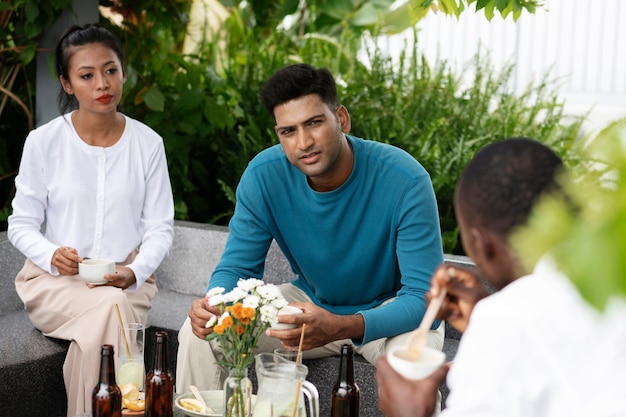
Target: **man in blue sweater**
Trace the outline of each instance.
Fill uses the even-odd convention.
[[[302,323],[307,323],[303,346],[305,359],[339,354],[341,343],[352,342],[359,353],[372,363],[392,345],[404,343],[408,332],[418,327],[425,310],[424,294],[428,291],[430,276],[443,258],[437,207],[430,176],[413,157],[399,148],[350,136],[351,120],[347,109],[339,104],[334,80],[329,71],[298,63],[277,71],[266,83],[260,93],[261,100],[276,122],[275,131],[281,143],[262,151],[250,162],[238,185],[236,209],[229,225],[230,232],[223,255],[210,280],[209,288],[223,287],[229,292],[241,277],[263,277],[265,257],[273,239],[277,242],[298,278],[281,286],[282,293],[291,304],[303,310],[303,314],[279,317],[281,322],[297,324],[298,328],[290,330],[270,330],[260,345],[260,350],[269,351],[281,346],[298,347]],[[203,299],[193,301],[188,319],[180,330],[176,386],[183,391],[192,383],[203,389],[220,389],[227,373],[215,363],[213,342],[208,343],[203,339],[213,330],[204,326],[218,311]],[[428,344],[441,350],[443,343],[443,323],[435,322]]]

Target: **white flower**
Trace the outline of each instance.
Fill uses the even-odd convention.
[[[207,296],[210,297],[221,294],[225,291],[225,288],[223,287],[214,287],[207,292]]]
[[[246,279],[240,278],[237,284],[237,287],[240,288],[246,292],[252,292],[254,289],[258,287],[263,286],[263,281],[255,278],[250,278]]]
[[[267,300],[273,300],[279,297],[282,297],[281,293],[279,289],[276,285],[272,284],[267,284],[265,285],[257,288],[257,293],[263,298]]]
[[[274,325],[277,321],[277,316],[278,310],[270,304],[266,304],[268,305],[263,305],[260,309],[261,316],[261,320],[265,323],[270,323],[270,325]]]
[[[272,299],[271,305],[275,308],[279,310],[288,305],[288,301],[285,299],[281,297],[273,300]]]
[[[205,325],[205,328],[210,328],[214,326],[217,320],[217,318],[216,316],[212,316],[209,320]]]
[[[240,301],[244,299],[248,294],[247,292],[242,289],[236,286],[233,290],[226,294],[225,295],[225,302],[230,303],[235,303]]]
[[[212,296],[211,296],[208,301],[209,306],[216,306],[224,303],[225,299],[225,296],[222,294],[217,294]]]
[[[257,295],[249,295],[244,299],[242,303],[243,307],[248,307],[254,309],[258,307],[261,300]]]

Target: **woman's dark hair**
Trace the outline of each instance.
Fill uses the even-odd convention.
[[[68,68],[70,59],[74,53],[76,47],[96,43],[102,44],[114,51],[120,61],[123,70],[124,66],[124,62],[121,42],[116,36],[106,29],[96,24],[88,24],[83,26],[74,25],[68,29],[56,46],[55,57],[55,68],[58,79],[61,75],[65,80],[69,80]],[[61,87],[57,99],[58,108],[61,114],[78,108],[78,103],[74,95],[69,94]]]
[[[279,70],[266,81],[259,95],[262,102],[269,113],[273,116],[275,107],[291,100],[296,99],[311,94],[316,94],[320,96],[322,101],[333,110],[339,107],[336,86],[333,76],[328,70],[323,68],[317,69],[308,64],[296,64],[285,67]]]

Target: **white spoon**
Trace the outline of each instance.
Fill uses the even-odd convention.
[[[426,344],[428,333],[442,304],[447,292],[445,288],[442,288],[436,298],[432,299],[424,315],[419,327],[413,331],[408,340],[407,345],[407,353],[408,359],[413,361],[417,360]],[[451,266],[447,271],[450,277],[456,277],[456,270]]]
[[[211,413],[212,415],[214,412],[211,408],[207,406],[205,401],[197,387],[194,385],[190,385],[190,389],[197,401],[199,401],[203,408],[202,411],[203,413],[207,414]]]

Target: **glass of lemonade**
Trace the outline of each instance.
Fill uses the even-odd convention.
[[[123,327],[119,328],[118,335],[117,354],[118,362],[117,383],[122,385],[124,384],[133,383],[137,386],[139,390],[143,390],[145,376],[144,361],[145,333],[145,325],[138,323],[126,323]]]

